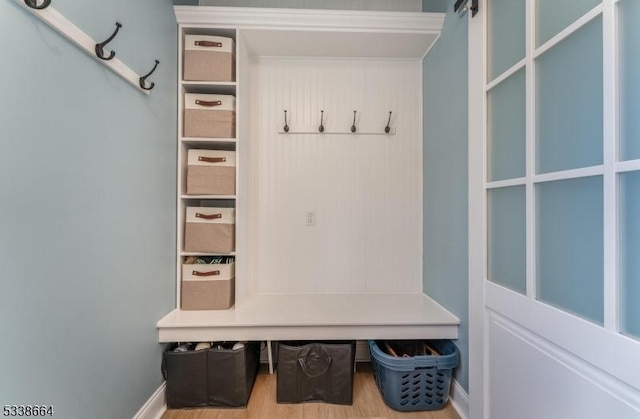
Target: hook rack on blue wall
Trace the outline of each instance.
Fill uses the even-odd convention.
[[[149,86],[146,85],[146,80],[150,75],[154,73],[159,64],[159,60],[155,59],[155,64],[152,70],[144,76],[140,77],[139,82],[140,87],[145,90],[150,90],[154,88],[155,84],[154,82],[151,82]]]
[[[116,28],[112,35],[104,41],[100,43],[96,43],[95,48],[95,52],[98,57],[99,58],[106,61],[113,59],[116,55],[115,51],[111,50],[109,56],[105,55],[104,51],[104,47],[114,39],[118,32],[121,27],[122,29],[122,24],[116,21]]]
[[[151,73],[141,77],[116,57],[114,51],[109,51],[104,48],[115,36],[122,25],[120,23],[116,23],[117,28],[113,34],[106,40],[101,43],[97,42],[84,32],[51,6],[51,0],[15,0],[17,3],[54,29],[71,42],[135,87],[142,93],[148,94],[155,84],[153,83],[149,86],[146,85],[145,80]]]

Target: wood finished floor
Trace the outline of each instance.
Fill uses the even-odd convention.
[[[263,366],[258,375],[247,408],[239,409],[222,409],[216,408],[168,410],[161,419],[311,419],[341,419],[345,418],[388,419],[461,419],[450,403],[442,410],[426,412],[397,412],[386,406],[380,395],[371,372],[369,364],[358,364],[354,382],[353,406],[345,406],[322,403],[282,404],[276,404],[276,374],[270,375]]]

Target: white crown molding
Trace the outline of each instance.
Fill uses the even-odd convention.
[[[357,31],[372,31],[381,32],[439,34],[443,26],[445,14],[441,13],[360,11],[264,8],[242,7],[188,6],[173,6],[178,24],[186,26],[251,29],[281,29],[285,28],[294,29],[305,29]]]

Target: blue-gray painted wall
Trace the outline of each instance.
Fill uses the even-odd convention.
[[[56,417],[68,419],[130,419],[161,383],[161,347],[157,342],[155,322],[175,306],[175,200],[176,26],[171,0],[53,1],[55,8],[95,39],[103,40],[112,33],[116,19],[124,26],[111,45],[121,60],[139,74],[150,71],[156,58],[162,63],[151,79],[157,84],[150,96],[145,96],[12,1],[0,1],[0,49],[3,55],[0,76],[0,276],[2,340],[0,351],[0,404],[53,404]]]
[[[468,152],[468,57],[468,30],[467,15],[460,16],[453,12],[453,2],[450,2],[441,36],[424,60],[423,71],[423,122],[424,140],[423,151],[424,215],[423,234],[424,256],[423,260],[424,291],[460,318],[459,339],[456,343],[461,352],[461,363],[455,373],[456,380],[468,391],[469,326],[468,317]]]
[[[422,12],[439,13],[443,13],[447,12],[448,8],[453,8],[453,2],[450,2],[450,0],[422,0]]]

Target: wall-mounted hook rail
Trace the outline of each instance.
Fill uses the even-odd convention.
[[[357,111],[355,110],[354,110],[353,122],[351,128],[351,132],[354,133],[356,132],[356,124],[355,126],[356,120],[356,115]]]
[[[325,130],[321,133],[319,131],[317,126],[305,126],[303,127],[291,127],[290,130],[286,132],[282,129],[277,132],[278,134],[290,136],[301,135],[321,135],[326,136],[337,135],[360,136],[383,136],[388,137],[396,135],[396,130],[392,127],[389,133],[386,133],[378,127],[358,127],[357,133],[353,133],[349,130],[345,129],[338,131],[325,126]]]
[[[51,0],[43,0],[42,4],[38,5],[38,0],[24,0],[24,3],[31,8],[37,10],[42,10],[46,8],[51,4]]]
[[[116,54],[112,49],[107,57],[104,52],[104,47],[114,39],[122,25],[120,22],[115,22],[116,28],[112,35],[104,41],[100,43],[96,43],[95,48],[95,52],[97,57],[103,60],[112,60]]]
[[[389,111],[389,115],[387,125],[385,127],[385,133],[389,133],[391,129],[390,126],[391,114],[392,116],[392,111]]]
[[[155,59],[155,64],[153,68],[150,72],[143,76],[139,78],[139,84],[140,88],[141,88],[148,91],[154,88],[155,84],[154,82],[151,82],[149,86],[146,85],[146,79],[154,73],[159,64],[159,60]]]
[[[363,127],[357,127],[356,123],[358,119],[356,110],[353,111],[353,120],[352,125],[349,130],[333,130],[329,127],[325,126],[324,121],[324,110],[321,110],[320,125],[313,127],[308,125],[291,127],[288,124],[288,111],[284,109],[284,127],[277,133],[282,134],[288,134],[292,135],[297,134],[313,134],[336,135],[352,134],[355,135],[379,135],[392,136],[396,135],[396,129],[391,127],[392,112],[390,110],[387,123],[383,131],[379,125],[366,125]]]
[[[132,70],[121,61],[117,57],[107,61],[101,60],[96,54],[95,48],[97,43],[96,41],[76,26],[53,7],[49,5],[50,0],[45,0],[41,5],[36,8],[30,6],[35,3],[37,5],[37,0],[13,0],[18,4],[58,32],[68,40],[73,43],[89,55],[135,87],[141,92],[149,95],[149,91],[140,86],[140,76]]]

